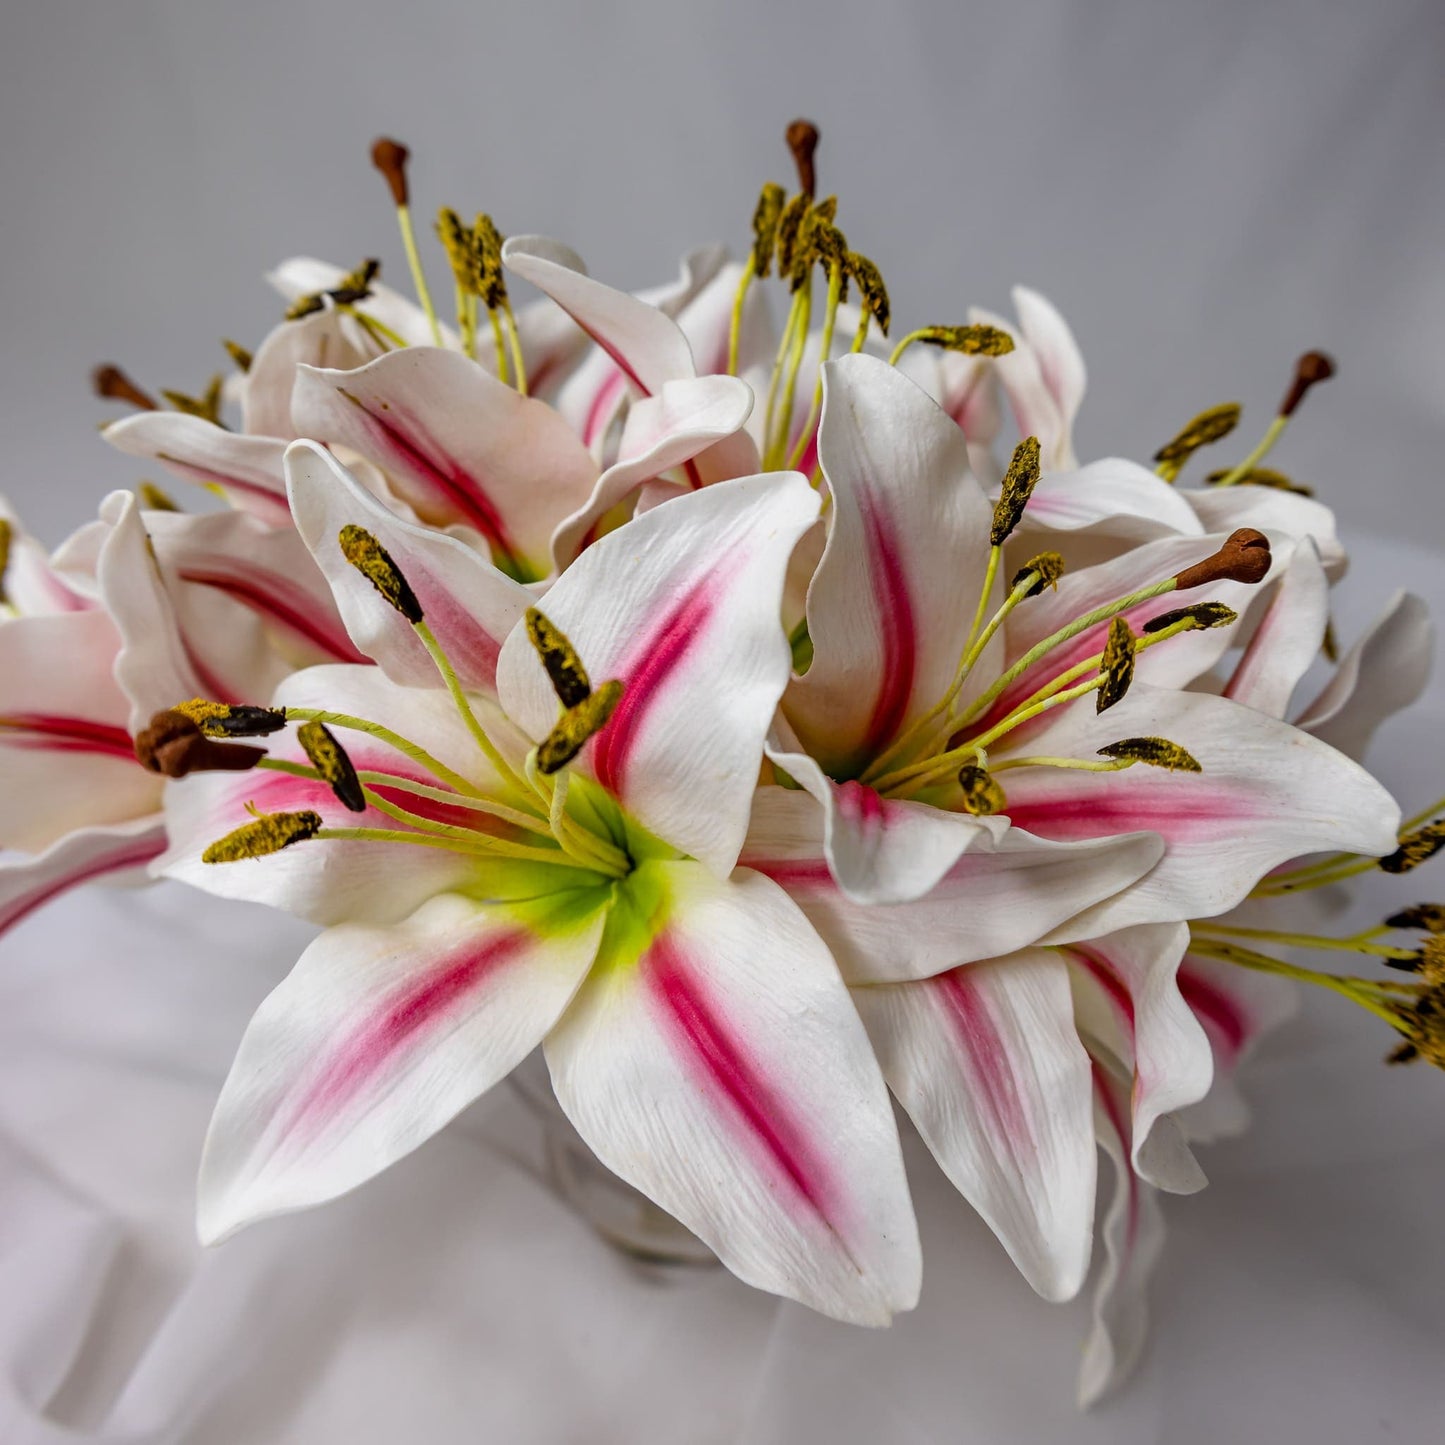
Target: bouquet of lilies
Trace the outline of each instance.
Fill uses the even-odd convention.
[[[383,285],[374,260],[350,271],[302,257],[275,271],[285,319],[201,394],[149,394],[114,366],[96,372],[99,393],[133,408],[104,438],[223,503],[186,511],[151,482],[105,497],[97,517],[49,554],[5,511],[0,668],[0,929],[88,879],[163,877],[296,913],[323,927],[242,1037],[199,1164],[198,1231],[212,1243],[256,1220],[333,1199],[401,1160],[541,1046],[557,1102],[600,1162],[688,1227],[742,1280],[848,1322],[881,1326],[919,1299],[922,1257],[890,1097],[1042,1297],[1074,1297],[1090,1272],[1099,1150],[1113,1168],[1079,1393],[1092,1401],[1130,1369],[1143,1342],[1145,1281],[1161,1245],[1157,1194],[1203,1187],[1191,1145],[1242,1125],[1235,1066],[1308,981],[1355,1001],[1395,1032],[1396,1057],[1445,1064],[1445,906],[1422,904],[1348,939],[1299,932],[1289,898],[1371,869],[1413,869],[1445,842],[1440,803],[1409,820],[1358,760],[1378,724],[1424,688],[1432,635],[1420,601],[1402,592],[1341,658],[1329,624],[1329,589],[1346,564],[1329,509],[1264,462],[1330,359],[1307,353],[1259,445],[1193,486],[1181,474],[1236,427],[1238,405],[1201,412],[1145,465],[1112,457],[1080,466],[1070,438],[1086,371],[1066,321],[1035,291],[1015,290],[1013,319],[978,311],[892,339],[885,281],[814,192],[815,129],[794,123],[797,189],[763,188],[742,262],[715,248],[688,255],[677,280],[637,296],[601,284],[567,246],[441,210],[435,226],[455,283],[443,306],[428,291],[412,219],[405,147],[380,140],[371,153],[395,203],[417,300]],[[1367,956],[1367,977],[1291,961],[1305,947]],[[1335,663],[1322,690],[1301,705],[1296,687],[1321,655]]]

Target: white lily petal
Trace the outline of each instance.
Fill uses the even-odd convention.
[[[1378,617],[1341,660],[1331,680],[1297,720],[1297,725],[1352,758],[1362,758],[1376,730],[1387,718],[1416,701],[1424,691],[1433,661],[1435,633],[1427,606],[1418,596],[1402,591],[1397,593]]]
[[[1099,460],[1072,471],[1046,470],[1033,491],[1011,549],[1022,556],[1045,549],[1051,532],[1068,532],[1069,559],[1081,555],[1081,544],[1107,545],[1114,551],[1169,535],[1202,536],[1205,531],[1195,512],[1174,487],[1137,462],[1112,457]]]
[[[885,1088],[865,1033],[826,949],[785,894],[768,880],[745,871],[723,883],[693,863],[651,865],[670,905],[662,929],[627,957],[603,958],[545,1044],[558,1101],[602,1162],[688,1226],[743,1280],[841,1319],[877,1326],[917,1302],[922,1262],[897,1137]]]
[[[968,470],[966,441],[957,427],[918,386],[879,359],[854,354],[826,365],[819,455],[833,500],[827,546],[809,589],[808,614],[814,661],[789,689],[785,711],[804,748],[833,777],[848,778],[944,695],[958,666],[979,597],[993,511]],[[977,574],[959,559],[977,559]]]
[[[292,412],[292,399],[298,366],[307,365],[346,371],[363,366],[383,353],[385,346],[365,331],[356,318],[328,307],[295,321],[284,321],[268,334],[256,351],[242,384],[242,431],[248,435],[279,439],[283,443],[305,434]],[[338,285],[341,275],[328,284]]]
[[[578,908],[572,893],[523,905],[487,906],[451,893],[434,898],[403,923],[383,928],[347,924],[327,931],[306,949],[290,974],[262,1004],[246,1031],[208,1132],[198,1186],[198,1231],[203,1242],[215,1243],[255,1220],[321,1203],[360,1185],[422,1144],[532,1051],[568,1003],[593,961],[605,917],[604,907]]]
[[[1087,377],[1083,356],[1070,328],[1061,313],[1040,293],[1024,286],[1014,286],[1011,294],[1022,335],[1036,358],[1047,389],[1058,406],[1064,429],[1064,445],[1071,446],[1070,433],[1085,393]]]
[[[297,528],[330,584],[349,635],[361,651],[374,659],[394,682],[417,687],[439,686],[436,666],[411,626],[342,555],[337,537],[345,525],[362,525],[377,538],[410,584],[432,629],[466,688],[490,694],[495,688],[497,661],[502,642],[533,600],[529,592],[455,537],[399,518],[356,481],[327,450],[309,442],[296,442],[287,450],[286,465]]]
[[[763,787],[755,795],[749,832],[740,863],[772,878],[788,891],[829,945],[848,983],[898,982],[931,976],[959,965],[1009,953],[1034,942],[1075,913],[1137,881],[1158,861],[1164,846],[1156,834],[1140,833],[1070,844],[1055,844],[1012,828],[990,846],[967,850],[933,888],[913,902],[861,904],[850,901],[832,875],[824,845],[824,813],[808,793],[780,787]]]
[[[970,307],[970,322],[994,326],[1009,333],[1015,340],[1014,350],[993,360],[999,380],[1008,399],[1021,436],[1035,435],[1040,441],[1043,466],[1050,470],[1071,470],[1077,466],[1070,435],[1070,423],[1049,385],[1039,357],[1018,325],[983,308]]]
[[[1043,950],[1025,950],[1006,959],[972,964],[921,982],[860,988],[853,992],[888,1083],[951,1181],[991,1227],[1033,1288],[1051,1301],[1072,1298],[1082,1285],[1090,1257],[1096,1168],[1090,1097],[1090,1061],[1075,1032],[1067,968],[1060,959]]]
[[[785,572],[795,543],[818,515],[818,494],[797,473],[776,473],[724,482],[690,493],[635,519],[587,548],[547,592],[543,611],[571,640],[595,684],[620,678],[625,690],[609,721],[578,759],[651,831],[726,877],[742,844],[765,736],[790,672],[789,650],[779,619]],[[534,740],[545,737],[558,719],[558,700],[523,628],[508,636],[498,664],[498,691],[507,714]]]
[[[1224,689],[1224,696],[1275,717],[1285,717],[1297,685],[1319,654],[1328,621],[1328,582],[1314,540],[1306,538],[1295,550],[1290,562],[1282,571],[1257,626]]]

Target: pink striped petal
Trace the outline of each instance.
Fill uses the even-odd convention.
[[[296,321],[281,322],[261,343],[243,380],[242,395],[243,431],[248,435],[289,441],[304,433],[293,416],[292,398],[299,367],[303,365],[347,371],[363,366],[383,353],[385,347],[363,329],[355,317],[327,308]],[[340,275],[327,284],[339,285]]]
[[[1176,1193],[1193,1193],[1205,1185],[1204,1175],[1167,1120],[1169,1116],[1204,1099],[1213,1079],[1213,1056],[1207,1036],[1180,991],[1177,977],[1189,936],[1187,925],[1143,925],[1063,949],[1073,975],[1077,1025],[1092,1053],[1105,1055],[1116,1070],[1131,1077],[1132,1167],[1154,1186]]]
[[[271,526],[290,525],[282,468],[283,440],[267,435],[245,435],[231,432],[197,417],[176,412],[142,412],[109,425],[102,434],[105,440],[127,454],[160,463],[176,476],[222,495],[236,507],[252,513]]]
[[[111,676],[120,641],[113,622],[103,611],[94,610],[7,620],[0,624],[0,788],[4,797],[0,845],[36,853],[79,828],[119,823],[156,810],[161,781],[136,763],[128,730],[128,703]]]
[[[503,261],[509,270],[536,286],[560,305],[610,358],[628,382],[644,396],[657,394],[666,382],[688,378],[696,374],[688,342],[674,320],[654,305],[592,279],[577,254],[561,243],[538,236],[511,237],[503,247]]]
[[[467,688],[490,694],[495,688],[497,660],[502,641],[534,599],[529,592],[453,536],[400,518],[359,485],[329,452],[311,442],[297,442],[287,451],[286,464],[297,528],[332,589],[341,617],[355,645],[378,663],[395,682],[418,687],[439,686],[437,669],[409,623],[376,593],[372,585],[346,561],[337,542],[342,527],[352,524],[368,528],[381,542],[412,586],[429,624]]]
[[[1178,988],[1207,1035],[1214,1055],[1213,1086],[1205,1099],[1181,1111],[1180,1123],[1189,1138],[1203,1143],[1240,1134],[1248,1127],[1251,1112],[1238,1084],[1239,1070],[1261,1039],[1299,1012],[1299,989],[1288,980],[1187,953],[1178,970]]]
[[[950,1180],[991,1227],[1031,1286],[1048,1300],[1071,1299],[1082,1285],[1090,1256],[1096,1167],[1091,1115],[1089,1058],[1075,1033],[1067,967],[1044,950],[1025,950],[1006,959],[969,965],[921,982],[861,987],[853,992],[888,1083]]]
[[[1386,719],[1419,699],[1430,676],[1436,634],[1426,605],[1418,596],[1400,591],[1341,660],[1332,679],[1296,721],[1298,726],[1353,758],[1362,758],[1376,730]]]
[[[721,883],[694,864],[646,864],[671,903],[664,928],[624,956],[605,956],[547,1041],[546,1052],[558,1101],[602,1162],[692,1229],[744,1281],[853,1323],[882,1324],[917,1301],[921,1266],[916,1230],[886,1090],[861,1025],[827,951],[780,889],[747,871]]]
[[[600,476],[587,502],[558,526],[551,543],[555,571],[563,571],[600,531],[608,513],[632,499],[640,486],[650,479],[689,463],[722,440],[739,435],[753,405],[752,391],[744,382],[732,377],[710,376],[667,383],[657,397],[642,400],[629,410],[617,461]],[[753,463],[738,475],[757,472],[756,450],[745,436],[746,450],[742,460]],[[696,466],[688,465],[689,482],[700,486],[704,480]]]
[[[595,956],[606,910],[579,908],[575,894],[510,906],[490,906],[451,893],[432,899],[405,922],[384,928],[344,924],[319,937],[253,1017],[221,1094],[206,1142],[198,1189],[198,1230],[204,1243],[215,1243],[255,1220],[321,1203],[357,1187],[422,1144],[530,1053],[570,1000]]]
[[[1271,591],[1267,605],[1247,646],[1233,669],[1223,695],[1274,717],[1284,718],[1297,685],[1319,655],[1328,619],[1328,583],[1316,546],[1308,537],[1299,545]]]
[[[139,876],[165,850],[165,830],[155,814],[106,827],[85,828],[66,834],[36,857],[0,863],[0,937],[39,908],[73,888],[98,879],[121,880]]]
[[[620,678],[626,690],[611,718],[580,760],[645,826],[673,846],[701,860],[723,877],[731,871],[742,843],[766,734],[790,670],[789,648],[779,622],[784,577],[793,545],[818,515],[818,496],[798,473],[776,473],[724,482],[680,497],[612,532],[587,549],[546,594],[544,612],[572,640],[594,682]],[[507,714],[533,739],[544,738],[559,716],[557,699],[523,629],[515,630],[504,645],[498,668],[498,691]]]
[[[807,613],[814,652],[811,666],[789,689],[785,711],[804,748],[835,779],[851,777],[942,695],[953,678],[979,597],[992,512],[968,469],[965,439],[957,427],[916,385],[879,359],[858,355],[827,364],[819,453],[833,501],[826,549],[810,588]]]
[[[1162,1250],[1164,1227],[1156,1192],[1136,1174],[1130,1163],[1131,1142],[1126,1088],[1100,1068],[1095,1069],[1095,1126],[1100,1149],[1107,1153],[1115,1169],[1115,1190],[1101,1229],[1105,1258],[1093,1290],[1091,1330],[1085,1343],[1077,1385],[1079,1408],[1090,1408],[1127,1379],[1141,1358],[1148,1333],[1147,1285]]]
[[[484,538],[498,567],[524,581],[545,575],[549,536],[557,523],[587,499],[596,478],[596,466],[559,416],[547,404],[522,396],[463,355],[430,347],[416,347],[388,354],[355,371],[324,371],[307,367],[298,372],[292,405],[297,427],[308,437],[351,450],[379,467],[421,520],[434,526],[465,525]]]
[[[1030,832],[1055,839],[1094,838],[1143,829],[1165,838],[1165,856],[1149,875],[1128,890],[1086,911],[1050,938],[1054,943],[1102,935],[1133,924],[1213,916],[1237,904],[1266,872],[1291,858],[1317,851],[1338,850],[1378,855],[1393,851],[1400,810],[1382,787],[1354,763],[1297,730],[1246,707],[1211,695],[1172,692],[1136,682],[1121,703],[1097,716],[1088,696],[1053,713],[1057,721],[1031,735],[1019,749],[1031,754],[1087,759],[1120,737],[1164,737],[1182,746],[1201,764],[1200,773],[1176,772],[1140,765],[1121,772],[1091,773],[1046,766],[1017,769],[1007,773],[1008,817]],[[993,754],[1001,762],[1011,749],[1000,747]]]
[[[53,558],[38,540],[29,534],[8,501],[0,494],[0,519],[10,525],[9,552],[3,575],[3,591],[6,602],[22,617],[84,610],[95,605],[93,596],[79,579],[65,575],[59,568],[61,556],[71,539],[66,540]]]
[[[165,803],[171,846],[162,864],[165,873],[219,896],[260,901],[321,923],[398,921],[429,897],[445,889],[465,890],[479,897],[515,897],[534,890],[538,869],[530,864],[515,868],[442,849],[373,841],[310,840],[265,857],[229,864],[205,864],[200,857],[209,844],[248,820],[248,801],[263,811],[317,811],[328,826],[398,826],[378,810],[349,813],[324,783],[269,770],[246,772],[193,775],[166,788]],[[374,667],[325,666],[307,669],[288,678],[276,694],[275,704],[337,711],[391,727],[479,786],[496,782],[443,690],[398,688]],[[369,735],[338,727],[333,730],[359,771],[386,772],[402,779],[446,788],[420,765]],[[437,821],[520,840],[521,834],[490,816],[381,785],[386,800]],[[266,742],[271,757],[305,762],[293,734],[276,734]],[[489,714],[487,722],[494,737],[506,742],[505,726]]]
[[[1072,844],[1053,843],[1012,828],[994,843],[968,850],[927,894],[909,903],[861,905],[850,900],[833,877],[824,848],[823,812],[806,792],[767,786],[756,793],[749,832],[740,863],[773,878],[798,903],[832,951],[849,984],[895,982],[928,977],[966,963],[1005,954],[1032,943],[1083,908],[1112,895],[1147,873],[1162,853],[1162,841],[1154,834],[1137,834]]]

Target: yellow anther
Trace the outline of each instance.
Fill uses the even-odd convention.
[[[297,297],[284,313],[284,320],[295,321],[323,310],[327,299],[338,305],[354,305],[372,295],[372,284],[380,271],[380,262],[374,258],[369,258],[340,279],[335,287]]]
[[[590,682],[582,661],[568,638],[538,608],[529,608],[525,616],[528,635],[541,660],[559,700],[565,708],[575,708],[591,694]]]
[[[606,725],[623,693],[623,682],[614,679],[604,683],[565,712],[548,736],[537,748],[537,768],[544,775],[555,773],[573,759],[591,738]]]
[[[231,339],[223,338],[221,343],[239,372],[245,374],[249,372],[254,358],[252,352]]]
[[[1041,476],[1040,445],[1037,436],[1028,436],[1018,444],[1002,482],[1001,495],[994,509],[990,541],[993,547],[1000,547],[1012,533],[1022,518],[1028,502]]]
[[[787,276],[793,272],[794,255],[803,221],[810,208],[810,199],[805,193],[799,193],[791,198],[783,208],[779,218],[776,235],[776,253],[779,276]]]
[[[177,411],[219,425],[223,390],[223,378],[219,373],[211,378],[205,391],[199,398],[174,390],[162,389],[161,396]]]
[[[1402,929],[1421,929],[1433,934],[1445,934],[1445,904],[1435,903],[1422,903],[1397,912],[1386,919],[1385,923],[1388,927]]]
[[[1029,560],[1013,577],[1009,589],[1011,593],[1031,574],[1037,574],[1036,580],[1025,595],[1030,597],[1040,594],[1045,587],[1055,588],[1065,569],[1063,556],[1056,552],[1045,552]]]
[[[413,625],[420,623],[425,615],[413,590],[386,550],[371,532],[355,524],[348,524],[340,530],[338,537],[340,547],[345,559],[369,581],[384,600]]]
[[[501,255],[505,238],[487,213],[478,213],[473,223],[472,236],[480,254],[482,273],[481,299],[488,309],[496,309],[507,301],[507,293]]]
[[[364,791],[351,760],[333,734],[320,721],[312,720],[298,728],[298,741],[322,780],[328,784],[339,801],[351,812],[365,812],[367,805]]]
[[[883,335],[887,335],[891,316],[889,298],[881,272],[874,262],[859,253],[850,251],[847,256],[848,275],[857,283],[863,308],[873,317]]]
[[[260,857],[277,852],[293,844],[315,836],[324,824],[321,816],[312,810],[256,815],[253,821],[243,825],[210,845],[202,854],[202,861],[210,865]]]
[[[967,764],[960,769],[957,778],[962,794],[962,806],[965,811],[976,816],[991,816],[1003,811],[1007,805],[1007,798],[1002,787],[986,768],[975,764]]]
[[[1110,623],[1108,639],[1102,654],[1099,671],[1102,681],[1096,692],[1096,712],[1101,713],[1116,704],[1125,696],[1132,681],[1135,667],[1136,639],[1128,623],[1122,616],[1115,616]]]
[[[281,730],[286,724],[285,712],[281,709],[252,705],[219,703],[199,697],[175,705],[172,710],[188,717],[206,736],[222,738],[265,736]]]
[[[1445,845],[1445,822],[1436,821],[1404,835],[1399,841],[1399,846],[1395,852],[1380,860],[1379,867],[1387,873],[1402,874],[1410,871],[1433,856]]]
[[[1221,440],[1236,428],[1243,408],[1237,403],[1226,403],[1208,409],[1191,419],[1175,436],[1155,453],[1154,458],[1161,476],[1171,481],[1196,451]]]
[[[1182,630],[1203,630],[1231,624],[1237,620],[1238,614],[1226,605],[1214,600],[1164,612],[1145,622],[1141,630],[1146,634],[1153,634],[1180,624],[1186,624]]]
[[[154,511],[177,512],[181,510],[175,501],[162,489],[148,480],[142,480],[135,489],[143,509]]]
[[[8,603],[8,598],[5,590],[4,581],[8,566],[13,536],[13,526],[7,519],[0,517],[0,604]]]
[[[774,182],[768,182],[763,187],[753,216],[752,227],[754,238],[752,257],[754,274],[764,278],[770,274],[777,243],[778,228],[785,204],[785,190]]]
[[[925,343],[969,355],[1001,356],[1012,352],[1015,348],[1013,337],[1006,331],[990,325],[975,324],[971,325],[943,325],[921,328],[915,335],[915,339]]]
[[[1315,494],[1313,488],[1296,482],[1281,472],[1268,467],[1252,467],[1237,475],[1230,469],[1222,469],[1211,472],[1205,477],[1206,484],[1216,485],[1229,476],[1235,475],[1235,484],[1246,484],[1262,486],[1311,498]]]
[[[1181,746],[1163,738],[1150,736],[1123,739],[1098,749],[1099,755],[1113,759],[1163,768],[1171,771],[1202,772],[1201,764]]]

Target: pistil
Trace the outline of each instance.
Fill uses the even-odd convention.
[[[375,141],[371,150],[372,163],[387,181],[396,210],[400,233],[419,302],[427,317],[434,345],[442,346],[442,336],[435,309],[432,303],[418,251],[409,205],[409,188],[407,176],[408,148],[396,140],[383,137]]]
[[[1238,484],[1249,479],[1283,434],[1291,418],[1312,387],[1334,376],[1336,369],[1331,358],[1323,352],[1311,351],[1298,358],[1293,378],[1276,414],[1258,445],[1235,467],[1212,484],[1223,487]]]

